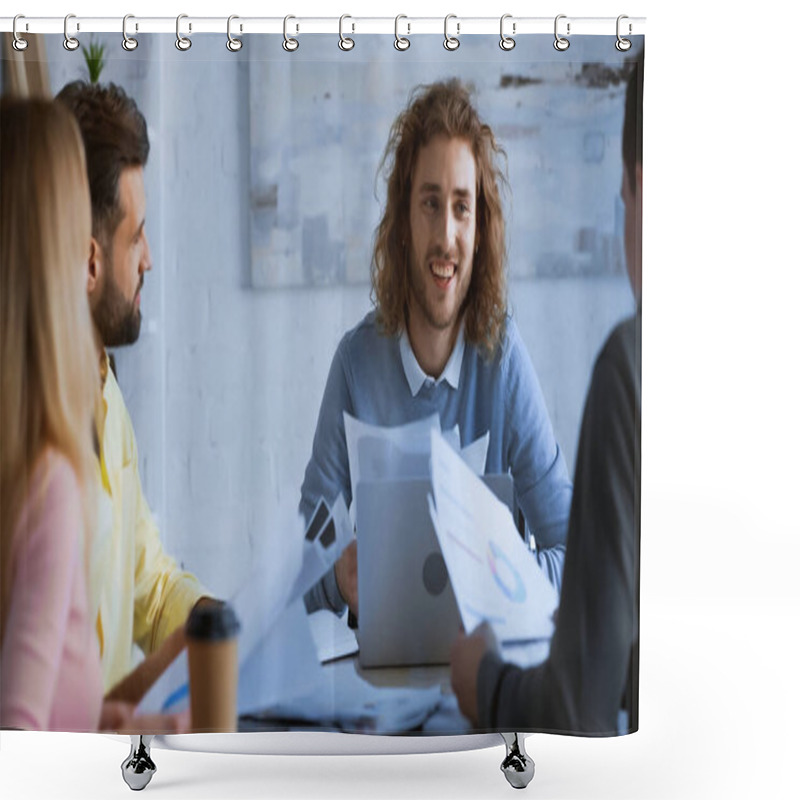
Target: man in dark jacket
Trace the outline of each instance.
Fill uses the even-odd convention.
[[[641,307],[642,151],[641,105],[643,61],[635,64],[628,84],[623,131],[623,176],[621,193],[625,206],[625,252],[629,278],[637,303],[637,313],[614,328],[596,361],[582,421],[569,525],[560,607],[548,659],[538,667],[525,669],[503,662],[490,626],[484,622],[471,636],[460,635],[451,652],[452,684],[462,712],[477,729],[523,732],[532,730],[607,735],[638,730],[638,689],[641,391]]]

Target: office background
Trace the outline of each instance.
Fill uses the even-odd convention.
[[[120,83],[138,102],[148,122],[152,154],[145,170],[148,233],[154,265],[142,292],[143,331],[137,345],[116,351],[117,374],[137,432],[142,482],[168,550],[220,597],[237,589],[251,562],[253,546],[275,518],[278,503],[297,503],[328,370],[338,340],[371,308],[369,276],[372,236],[379,217],[384,179],[376,174],[392,122],[417,84],[456,75],[476,86],[476,103],[508,154],[507,233],[510,269],[509,298],[517,324],[534,363],[559,442],[572,472],[583,402],[595,356],[613,325],[635,309],[622,257],[623,209],[619,198],[625,55],[614,50],[613,39],[583,38],[563,61],[546,35],[503,54],[492,35],[473,40],[453,55],[434,36],[415,41],[412,55],[397,53],[387,37],[362,37],[352,53],[341,53],[334,37],[308,37],[290,60],[275,36],[247,40],[242,54],[231,54],[212,37],[198,37],[188,53],[177,52],[170,34],[142,36],[136,52],[126,53],[113,33],[94,37],[106,45],[107,63],[100,80]],[[53,90],[87,74],[81,54],[65,52],[57,35],[46,40]]]

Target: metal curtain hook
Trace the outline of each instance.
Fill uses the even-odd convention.
[[[63,47],[69,51],[74,51],[81,45],[78,39],[69,35],[68,30],[68,24],[70,19],[76,19],[76,14],[66,14],[64,22],[64,38]]]
[[[444,26],[444,39],[443,46],[449,51],[455,51],[460,46],[460,42],[457,36],[450,36],[448,33],[448,24],[450,19],[457,19],[456,14],[449,14],[445,17]],[[456,31],[458,35],[460,29],[460,23],[457,22]]]
[[[558,29],[558,24],[561,19],[566,19],[568,15],[560,14],[555,17],[554,30],[555,38],[554,45],[555,49],[562,52],[568,49],[571,44],[567,38],[560,36]],[[567,26],[567,37],[570,32],[570,24],[568,21]]]
[[[287,15],[284,19],[284,24],[283,28],[284,40],[282,44],[283,48],[288,52],[293,52],[299,48],[299,40],[288,36],[287,27],[289,20],[297,19],[291,15]]]
[[[352,19],[351,15],[345,14],[340,17],[339,24],[339,37],[340,37],[338,45],[341,50],[346,51],[352,50],[355,44],[354,39],[344,36],[343,31],[343,24],[345,19]],[[352,29],[354,32],[354,23],[351,23]]]
[[[181,20],[189,18],[187,14],[179,14],[176,19],[176,40],[175,45],[178,50],[183,51],[187,51],[193,45],[190,39],[182,35],[180,29]],[[191,32],[191,22],[189,25],[189,32]]]
[[[399,51],[406,51],[410,46],[410,40],[404,37],[400,37],[399,32],[399,23],[400,19],[407,19],[407,16],[400,14],[395,19],[395,38],[394,47]],[[407,25],[408,32],[410,35],[410,25],[408,22]]]
[[[29,42],[21,37],[18,32],[17,27],[18,21],[21,19],[26,19],[24,15],[19,14],[14,17],[12,29],[13,35],[13,40],[12,44],[14,49],[19,52],[21,52],[27,49]]]
[[[500,24],[500,40],[499,47],[505,51],[510,51],[515,47],[516,43],[514,39],[510,36],[506,36],[504,32],[504,23],[506,19],[512,19],[512,14],[505,14],[501,17]],[[516,33],[516,24],[512,22],[512,33]]]
[[[122,30],[123,37],[122,44],[123,49],[129,52],[135,50],[138,46],[138,39],[127,36],[127,21],[130,19],[135,19],[134,15],[128,14],[123,17]],[[138,23],[135,28],[138,30]]]
[[[627,15],[621,15],[617,18],[616,31],[617,40],[615,44],[616,49],[621,52],[626,52],[631,48],[632,44],[630,40],[621,36],[621,21],[624,19],[629,19]],[[629,22],[628,28],[628,32],[630,36],[632,29],[631,25]]]
[[[242,49],[243,44],[242,40],[232,36],[231,29],[231,25],[232,21],[240,18],[234,14],[228,17],[227,28],[227,34],[228,40],[226,44],[227,49],[231,52],[237,52]]]

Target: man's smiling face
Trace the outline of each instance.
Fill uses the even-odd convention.
[[[409,310],[410,322],[420,329],[449,331],[459,324],[461,311],[469,288],[476,242],[476,164],[469,143],[463,139],[439,135],[419,150],[412,178],[410,206],[411,254],[411,297]]]

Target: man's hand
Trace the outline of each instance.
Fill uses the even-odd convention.
[[[162,674],[186,646],[185,626],[180,626],[164,641],[158,650],[145,658],[139,665],[108,692],[104,699],[137,705]],[[195,607],[220,602],[208,597],[202,597],[196,602]]]
[[[151,687],[177,656],[182,651],[186,644],[185,630],[182,625],[170,635],[156,652],[147,657],[130,673],[111,689],[106,696],[105,700],[116,701],[137,705]]]
[[[357,542],[353,541],[346,548],[336,563],[334,569],[337,585],[342,596],[354,616],[358,617],[358,591],[357,568]]]
[[[188,711],[178,714],[150,714],[138,716],[134,715],[134,704],[107,699],[103,701],[98,730],[130,735],[145,734],[169,734],[186,733],[190,731],[190,715]]]
[[[451,649],[450,657],[451,663],[451,685],[456,695],[461,712],[475,728],[478,723],[477,690],[477,680],[480,662],[488,650],[498,651],[498,644],[492,629],[488,622],[483,622],[469,637],[460,632]]]

